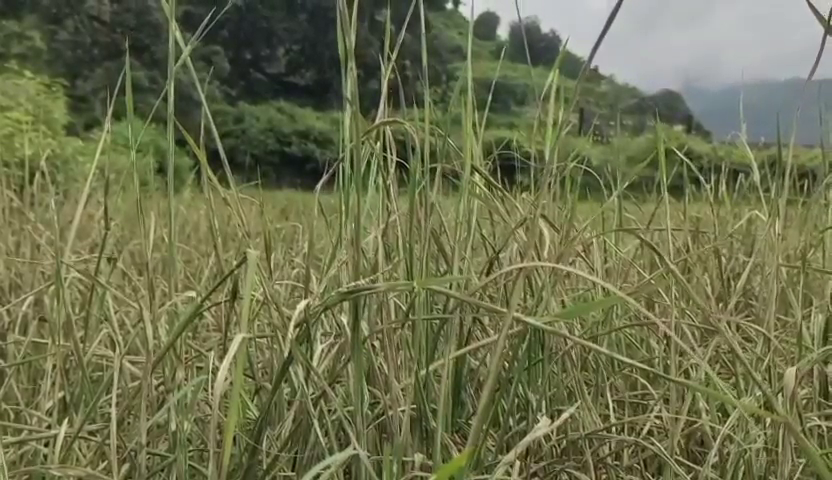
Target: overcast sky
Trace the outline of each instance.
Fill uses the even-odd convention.
[[[679,89],[686,83],[704,86],[710,86],[755,79],[805,77],[811,67],[821,40],[822,30],[803,0],[624,0],[623,6],[595,61],[603,73],[613,73],[619,79],[648,90],[666,87]],[[565,40],[568,36],[570,48],[584,56],[588,54],[615,0],[518,0],[522,16],[536,15],[545,28],[555,28]],[[503,28],[516,17],[515,0],[466,0],[472,2],[477,13],[489,9],[498,12],[503,20]],[[832,40],[831,38],[817,76],[832,76]],[[832,5],[832,0],[814,0],[816,6],[826,15]],[[460,8],[470,11],[471,3]]]

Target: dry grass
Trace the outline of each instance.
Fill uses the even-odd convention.
[[[137,478],[141,467],[147,477],[201,477],[223,465],[230,478],[303,475],[323,460],[354,455],[379,478],[406,478],[462,453],[490,368],[497,368],[497,388],[478,444],[476,472],[535,478],[773,478],[816,477],[799,442],[810,442],[819,454],[826,448],[830,406],[826,368],[830,274],[822,201],[794,208],[776,236],[772,219],[746,206],[712,211],[704,204],[659,204],[579,205],[575,214],[553,201],[542,206],[516,196],[516,204],[481,201],[471,232],[459,242],[451,235],[460,219],[450,198],[437,202],[430,223],[396,207],[368,224],[358,257],[364,282],[351,282],[347,268],[356,253],[338,241],[337,213],[316,215],[313,195],[256,192],[241,204],[251,227],[247,234],[237,227],[231,207],[214,207],[197,194],[177,204],[178,291],[169,289],[164,198],[147,198],[144,230],[128,202],[85,207],[73,251],[56,267],[72,218],[49,204],[23,206],[6,196],[0,254],[2,265],[2,439],[10,478],[41,474],[81,474],[88,478]],[[354,341],[348,320],[352,301],[361,306],[360,340]],[[509,310],[511,317],[500,362],[494,367],[495,346]],[[362,413],[353,411],[356,365],[361,365]],[[225,456],[223,427],[233,415],[238,418]],[[324,210],[335,211],[337,197],[321,197]],[[357,433],[354,417],[360,416],[364,431]]]
[[[420,162],[414,161],[404,193],[390,187],[393,168],[383,139],[392,124],[381,117],[368,129],[356,110],[350,15],[342,1],[340,24],[344,65],[343,156],[337,192],[320,196],[223,188],[206,177],[204,187],[178,195],[114,193],[92,181],[69,197],[57,197],[43,185],[19,195],[4,187],[0,194],[0,478],[342,478],[347,479],[476,478],[679,479],[832,478],[828,461],[830,415],[828,366],[830,294],[832,289],[832,196],[824,189],[805,202],[788,202],[789,191],[768,198],[751,187],[734,198],[715,190],[677,200],[669,198],[664,173],[659,196],[632,202],[611,191],[602,203],[582,203],[558,178],[568,166],[547,153],[535,193],[509,194],[479,175],[486,161],[477,150],[482,131],[469,89],[462,100],[467,136],[453,161],[461,176],[460,191],[442,196]],[[540,102],[547,121],[538,132],[556,149],[563,109],[553,94],[553,75]],[[432,127],[429,116],[410,127],[417,138]],[[132,112],[130,72],[126,70],[123,101]],[[171,45],[171,58],[186,50],[181,35]],[[177,65],[198,80],[187,56]],[[216,136],[206,107],[206,136]],[[190,146],[202,161],[201,139]]]

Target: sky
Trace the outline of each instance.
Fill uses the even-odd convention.
[[[687,85],[711,87],[751,80],[806,77],[815,58],[824,32],[803,0],[624,0],[621,10],[594,62],[603,73],[612,74],[618,79],[647,90],[666,88],[680,89]],[[569,48],[584,56],[588,54],[614,4],[615,0],[518,0],[522,16],[536,15],[545,29],[554,28],[564,39],[569,38]],[[485,10],[494,10],[501,16],[503,29],[517,17],[515,0],[465,0],[473,3],[475,14]],[[831,37],[816,77],[832,77],[832,41]],[[832,0],[813,0],[818,9],[826,15],[832,5]],[[470,11],[472,4],[468,2],[460,8]]]

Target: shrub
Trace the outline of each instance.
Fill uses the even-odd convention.
[[[167,184],[168,146],[167,132],[156,124],[146,124],[135,119],[132,128],[132,140],[140,189],[164,188]],[[131,156],[131,143],[128,121],[122,120],[113,123],[110,131],[105,139],[98,165],[98,174],[108,173],[111,181],[116,185],[133,186],[133,166]],[[175,153],[174,176],[174,186],[177,191],[188,185],[196,164],[190,152],[178,147]],[[78,163],[84,166],[87,173],[93,161],[104,129],[100,128],[84,136],[82,144],[76,146],[73,153]]]
[[[663,89],[650,95],[644,97],[626,107],[622,113],[652,118],[658,117],[661,122],[674,125],[685,125],[689,120],[693,121],[692,125],[693,132],[706,138],[710,138],[710,134],[700,122],[694,118],[692,112],[681,94],[673,90],[667,89]]]
[[[583,137],[567,136],[558,141],[558,176],[567,173],[573,184],[585,191],[598,192],[601,187],[599,181],[608,186],[616,177],[630,184],[630,190],[650,191],[661,183],[659,158],[656,152],[658,133],[662,134],[668,175],[668,187],[671,193],[678,193],[689,187],[699,185],[698,176],[689,168],[688,161],[707,179],[710,166],[720,161],[713,146],[697,136],[689,135],[664,125],[660,125],[648,133],[634,137],[622,136],[613,138],[609,144],[596,144]],[[542,145],[532,144],[526,139],[509,130],[490,130],[483,140],[483,154],[491,163],[493,173],[499,174],[505,184],[518,182],[533,170],[540,172],[544,157]]]
[[[498,114],[512,113],[515,109],[533,104],[536,99],[536,94],[542,92],[546,76],[539,74],[536,79],[537,85],[533,84],[528,69],[507,63],[499,64],[495,62],[480,62],[474,69],[473,82],[475,99],[479,109],[484,110],[490,98],[490,112]]]
[[[754,173],[752,165],[752,158],[760,175],[761,186],[766,191],[775,188],[782,188],[786,173],[786,164],[789,154],[787,145],[783,146],[782,158],[776,147],[768,147],[756,148],[751,151],[751,158],[745,147],[738,144],[719,144],[714,146],[714,163],[710,176],[726,175],[729,184],[736,184],[741,177],[747,182],[754,182]],[[792,153],[792,169],[790,173],[792,193],[803,191],[814,191],[826,177],[824,173],[823,154],[819,148],[809,148],[796,146]]]
[[[478,108],[483,109],[488,105],[490,110],[496,113],[508,113],[518,107],[528,105],[534,97],[534,92],[531,85],[528,81],[519,81],[509,78],[499,78],[495,80],[488,77],[474,77],[474,83],[475,95]]]
[[[580,57],[576,54],[568,50],[564,49],[560,54],[563,58],[560,59],[560,64],[559,71],[566,77],[572,79],[577,79],[580,75],[582,69],[584,68],[585,60]],[[593,71],[591,69],[591,74],[587,80],[597,80],[597,70]]]
[[[58,155],[66,144],[65,128],[69,121],[67,102],[62,85],[47,77],[35,74],[27,70],[9,65],[4,71],[0,72],[0,165],[5,174],[11,176],[17,185],[30,182],[42,161],[53,177],[59,178],[70,170],[72,166],[60,162]]]
[[[325,165],[336,160],[339,155],[339,117],[337,113],[321,112],[282,101],[277,101],[254,105],[243,103],[233,106],[224,106],[216,110],[215,118],[229,162],[236,172],[251,180],[259,177],[268,183],[286,185],[301,182],[316,182],[324,170]]]

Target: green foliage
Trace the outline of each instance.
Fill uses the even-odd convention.
[[[685,100],[681,94],[671,89],[662,89],[655,93],[642,97],[631,103],[622,109],[623,113],[640,116],[653,119],[657,118],[663,123],[678,125],[685,125],[690,119],[693,122],[692,127],[694,132],[707,135],[707,131],[699,122],[692,118],[692,113]]]
[[[129,122],[121,120],[113,123],[109,132],[98,129],[84,136],[83,142],[74,153],[87,170],[91,165],[101,138],[104,134],[104,144],[98,166],[99,180],[106,172],[113,184],[121,187],[133,185],[133,165],[130,152],[135,152],[135,166],[138,177],[140,189],[148,191],[166,186],[168,163],[168,143],[166,131],[160,126],[135,120],[132,125],[132,142]],[[178,191],[187,186],[193,174],[196,164],[189,152],[178,147],[175,153],[174,174],[174,187]]]
[[[226,106],[216,110],[215,116],[225,151],[240,173],[253,179],[259,174],[267,181],[280,182],[280,172],[303,175],[318,171],[326,164],[336,160],[339,154],[339,118],[337,113],[320,112],[300,107],[288,102],[277,101],[254,105],[245,103],[234,106]]]
[[[481,63],[477,66],[473,79],[475,99],[479,108],[483,111],[490,99],[490,110],[496,113],[510,113],[518,108],[530,105],[535,101],[536,95],[542,93],[543,83],[539,81],[536,86],[530,79],[529,72],[510,64],[499,65],[495,63]]]
[[[32,177],[43,161],[52,175],[60,174],[62,169],[71,167],[63,164],[57,159],[65,140],[65,127],[69,121],[67,101],[61,84],[47,77],[11,65],[4,71],[0,72],[0,164],[6,174],[16,178],[15,182],[25,182],[24,177]]]
[[[585,64],[585,60],[576,54],[568,50],[564,49],[559,53],[563,57],[560,61],[559,68],[560,73],[566,77],[572,79],[577,79]],[[600,80],[597,69],[590,70],[590,74],[587,79],[589,82]]]
[[[188,42],[194,33],[201,30],[198,46],[190,53],[212,109],[216,114],[234,173],[252,179],[258,176],[281,185],[286,177],[311,178],[338,155],[338,122],[323,112],[341,108],[341,60],[338,50],[335,3],[328,0],[253,0],[231,4],[219,19],[214,0],[178,2],[177,18]],[[561,56],[559,87],[567,103],[586,60],[563,47],[556,31],[544,31],[536,17],[524,19],[523,26],[514,21],[505,41],[497,35],[501,19],[495,12],[484,12],[471,24],[464,14],[450,8],[447,0],[426,1],[427,80],[422,69],[422,24],[416,11],[405,24],[412,4],[408,1],[358,3],[354,63],[358,73],[359,105],[363,113],[372,115],[384,90],[394,109],[412,111],[427,95],[452,118],[459,113],[459,80],[465,76],[469,28],[474,30],[472,47],[474,96],[480,112],[491,98],[489,127],[502,132],[529,132],[539,113],[538,101],[555,61]],[[136,115],[157,124],[164,123],[167,51],[166,20],[161,10],[130,0],[109,0],[105,2],[15,2],[0,24],[0,59],[26,64],[32,72],[42,69],[65,82],[69,108],[66,130],[84,137],[83,146],[91,142],[89,132],[103,124],[129,49],[133,99]],[[651,97],[601,74],[595,67],[588,72],[579,103],[606,132],[613,129],[620,110],[629,104],[631,111],[621,111],[624,131],[636,134],[650,127],[651,113],[658,107],[661,119],[675,124],[687,111],[684,100],[661,92]],[[179,68],[176,79],[176,118],[194,136],[202,119],[202,102],[186,68]],[[399,48],[393,78],[383,86],[379,60],[390,60],[384,55],[385,37]],[[117,100],[113,114],[116,126],[126,117],[125,101]],[[396,133],[396,144],[404,148],[404,136]],[[67,152],[82,148],[72,144],[62,149]],[[215,151],[211,165],[218,167]],[[505,46],[506,56],[497,68]],[[532,66],[526,61],[527,45]]]
[[[61,82],[13,66],[0,74],[0,164],[6,174],[11,176],[18,183],[34,178],[35,173],[43,168],[54,185],[62,189],[75,187],[85,179],[93,162],[102,133],[101,129],[85,134],[82,139],[66,136],[66,128],[70,121],[68,104]],[[168,145],[166,133],[161,127],[152,124],[147,126],[137,121],[133,133],[137,164],[141,188],[148,188],[166,178]],[[99,173],[109,172],[112,181],[132,185],[131,145],[126,121],[117,121],[107,135],[99,163]],[[177,153],[174,177],[177,187],[185,186],[194,167],[194,162],[187,152],[181,149]]]
[[[554,66],[562,45],[562,40],[554,30],[544,32],[537,17],[528,17],[520,21],[512,22],[509,29],[507,55],[508,59],[517,63],[529,63],[533,66]]]
[[[710,159],[712,154],[712,146],[707,142],[666,125],[659,125],[646,133],[635,137],[623,136],[615,138],[607,145],[596,148],[593,160],[597,171],[609,172],[625,181],[629,181],[632,188],[643,191],[651,191],[656,188],[660,188],[662,171],[658,147],[661,138],[668,177],[668,187],[672,193],[684,190],[694,175],[690,168],[691,164],[701,170]],[[686,182],[685,169],[690,173]]]
[[[453,10],[437,12],[429,12],[427,16],[434,39],[441,39],[441,43],[435,46],[452,50],[447,55],[449,65],[465,61],[467,57],[469,29],[470,25],[468,18],[460,12]],[[497,42],[485,41],[472,36],[471,41],[471,54],[475,64],[481,61],[493,61]],[[431,55],[428,62],[433,63],[438,60]]]
[[[495,41],[498,37],[498,31],[501,19],[497,13],[491,10],[487,10],[478,15],[474,22],[472,27],[473,35],[476,38],[483,41]]]
[[[7,65],[16,65],[40,72],[46,67],[48,55],[47,46],[43,39],[36,20],[32,16],[19,21],[12,19],[0,19],[0,69]]]
[[[660,124],[642,135],[622,135],[614,137],[607,143],[596,143],[585,137],[566,136],[559,140],[556,155],[561,169],[584,191],[600,194],[602,187],[599,180],[608,187],[620,181],[627,182],[629,192],[651,192],[661,188],[661,169],[658,145],[663,145],[669,193],[676,194],[691,189],[701,189],[704,181],[713,188],[737,188],[741,182],[752,181],[753,170],[748,152],[743,146],[732,144],[714,144],[700,136],[686,134],[678,127]],[[533,141],[529,138],[530,124],[512,123],[512,116],[496,115],[491,122],[492,128],[486,131],[482,146],[483,157],[491,164],[492,173],[501,177],[506,184],[525,184],[533,171],[539,171],[546,161],[546,153],[540,137]],[[821,153],[818,149],[796,148],[793,153],[792,187],[799,190],[815,188],[823,170]],[[784,181],[785,159],[780,158],[776,148],[754,149],[752,154],[761,176],[761,185],[764,190],[778,187]]]

